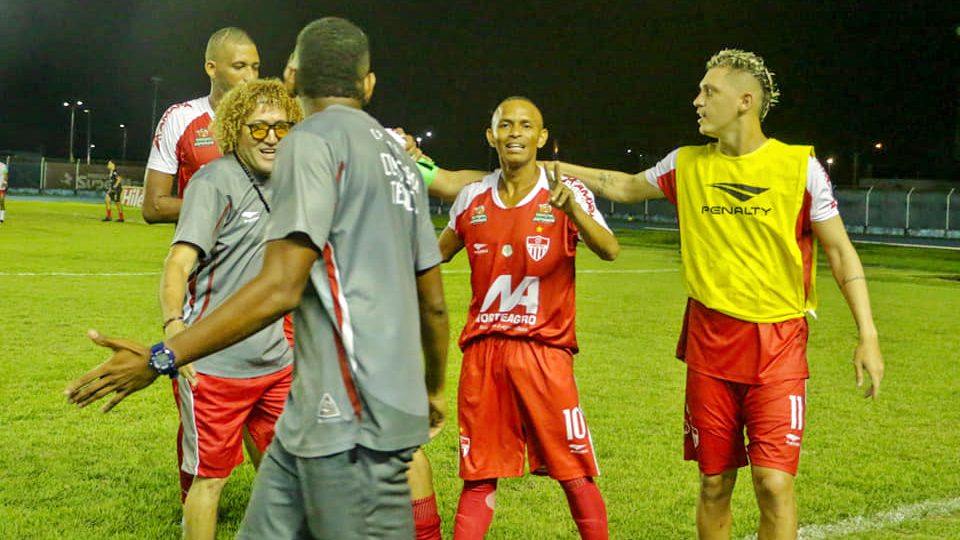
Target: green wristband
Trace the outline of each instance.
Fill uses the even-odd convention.
[[[437,174],[439,167],[435,164],[433,160],[425,156],[416,161],[416,167],[420,170],[425,186],[429,187],[433,182]]]

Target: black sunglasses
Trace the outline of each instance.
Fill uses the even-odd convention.
[[[257,142],[261,142],[265,140],[272,129],[278,140],[284,138],[295,124],[291,122],[283,121],[279,121],[273,124],[268,124],[264,122],[259,122],[245,125],[249,128],[251,137]]]

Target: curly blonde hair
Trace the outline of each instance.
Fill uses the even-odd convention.
[[[767,68],[762,57],[754,53],[737,49],[724,49],[714,55],[706,64],[707,70],[717,67],[726,67],[731,69],[748,73],[758,81],[763,91],[763,95],[760,106],[759,114],[760,120],[764,120],[770,109],[779,102],[780,91],[774,80],[774,73]]]
[[[237,86],[224,96],[215,111],[215,119],[212,125],[214,136],[221,151],[225,154],[235,150],[247,119],[260,105],[276,106],[285,112],[289,122],[297,123],[303,120],[303,112],[297,100],[290,95],[281,81],[277,79],[259,79]]]

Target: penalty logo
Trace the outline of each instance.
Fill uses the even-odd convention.
[[[526,239],[526,248],[529,255],[534,261],[538,262],[544,258],[548,252],[550,243],[550,239],[549,238],[537,235],[538,236],[528,236]]]

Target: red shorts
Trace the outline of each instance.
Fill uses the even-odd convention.
[[[806,379],[799,379],[756,385],[750,385],[722,380],[687,369],[684,435],[684,459],[697,461],[702,473],[712,475],[743,466],[750,464],[784,471],[792,475],[796,474],[804,428]],[[750,444],[745,446],[744,427]]]
[[[527,340],[497,336],[489,336],[467,343],[464,353],[459,384],[458,411],[460,442],[460,476],[465,480],[475,480],[522,476],[524,471],[524,451],[528,455],[530,472],[548,476],[561,481],[599,474],[589,431],[580,405],[573,369],[573,356],[566,350]]]
[[[260,451],[266,450],[274,435],[274,426],[283,409],[292,380],[293,365],[272,374],[249,379],[223,378],[197,373],[198,384],[192,388],[183,376],[174,379],[173,385],[181,420],[178,445],[182,451],[181,470],[192,475],[211,478],[227,478],[234,468],[243,462],[242,431],[245,426]]]

